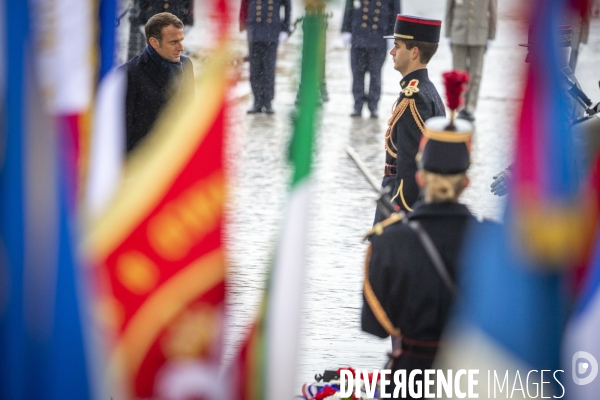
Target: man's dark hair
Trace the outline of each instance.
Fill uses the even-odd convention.
[[[170,13],[166,12],[162,12],[154,15],[148,21],[145,26],[145,32],[148,45],[149,43],[149,39],[152,37],[156,38],[160,43],[162,40],[162,29],[171,25],[178,29],[183,29],[184,25],[180,19],[176,16]]]
[[[402,39],[401,41],[405,44],[407,50],[410,50],[415,47],[419,48],[420,52],[419,57],[420,62],[424,64],[428,64],[431,59],[436,52],[438,48],[438,43],[434,43],[414,40],[406,40]]]

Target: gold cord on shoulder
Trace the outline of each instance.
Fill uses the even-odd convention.
[[[401,337],[401,333],[399,329],[394,327],[388,316],[374,293],[369,281],[369,264],[371,256],[372,245],[369,245],[367,252],[365,263],[365,273],[363,290],[365,298],[375,317],[380,324],[386,331],[389,335],[397,337]]]
[[[374,234],[378,236],[382,234],[385,228],[398,222],[401,221],[404,216],[404,212],[400,211],[401,212],[396,212],[392,213],[389,217],[384,220],[380,222],[375,224],[371,230],[366,234],[363,240],[367,239]]]
[[[403,115],[407,107],[409,107],[411,103],[414,103],[414,99],[405,98],[399,102],[395,109],[393,110],[392,115],[388,121],[388,128],[385,135],[385,148],[387,153],[394,158],[398,157],[397,156],[397,149],[392,139],[393,128],[397,122]]]

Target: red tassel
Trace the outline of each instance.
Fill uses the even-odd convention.
[[[446,91],[447,105],[450,110],[455,111],[461,106],[464,100],[462,96],[463,93],[466,89],[470,78],[468,73],[466,71],[456,70],[451,71],[443,74],[444,84]]]

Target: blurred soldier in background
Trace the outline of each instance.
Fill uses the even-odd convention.
[[[583,179],[587,172],[591,160],[590,149],[588,145],[590,137],[580,129],[573,129],[577,124],[581,122],[586,113],[593,114],[598,106],[590,108],[591,102],[582,91],[577,79],[569,66],[570,55],[569,54],[572,44],[572,28],[567,25],[562,25],[558,27],[560,41],[558,43],[562,50],[562,56],[559,60],[563,80],[557,83],[563,89],[567,107],[562,111],[565,113],[571,129],[574,145],[578,155],[578,164],[579,176]],[[512,176],[512,165],[503,171],[493,176],[493,181],[490,187],[493,194],[500,196],[507,194]],[[530,28],[527,44],[519,44],[519,46],[527,47],[529,52],[536,43],[531,41],[532,35]],[[530,54],[528,53],[525,62],[528,63]]]
[[[290,30],[291,4],[290,0],[242,0],[240,12],[240,31],[247,30],[247,36],[249,49],[250,79],[251,86],[254,97],[254,105],[248,110],[249,114],[265,112],[270,115],[274,113],[271,103],[274,97],[275,79],[275,70],[278,45],[286,40],[289,36]],[[280,10],[284,7],[284,19],[281,21]]]
[[[193,25],[194,20],[193,16],[194,0],[134,0],[131,6],[129,19],[130,23],[130,35],[127,61],[138,55],[143,51],[146,45],[145,29],[145,25],[150,18],[157,13],[166,12],[173,14],[179,18],[185,26],[184,31],[187,32],[189,27]]]
[[[453,69],[468,71],[470,78],[469,88],[465,96],[465,107],[459,112],[459,117],[474,122],[474,114],[477,103],[483,67],[483,58],[490,41],[494,40],[496,35],[497,15],[497,0],[447,0],[446,15],[445,19],[446,35],[450,40],[453,57]]]
[[[396,15],[400,13],[399,0],[347,0],[342,25],[342,38],[346,47],[351,45],[351,65],[353,77],[352,91],[354,98],[354,110],[350,116],[355,117],[360,117],[365,99],[371,114],[371,118],[378,118],[378,113],[377,109],[381,91],[381,71],[387,52],[391,47],[391,39],[389,49],[386,45],[386,40],[383,36],[393,34]],[[369,72],[369,94],[365,95],[365,74]]]
[[[591,2],[589,8],[581,11],[573,9],[569,10],[571,14],[566,23],[571,25],[572,30],[571,43],[571,50],[569,62],[569,66],[574,74],[576,67],[580,48],[580,44],[587,44],[589,35],[589,29],[591,9]]]

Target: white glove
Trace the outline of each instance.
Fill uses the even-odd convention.
[[[500,173],[493,176],[494,180],[490,186],[492,193],[497,196],[503,196],[507,194],[510,184],[512,177],[512,171],[508,168]]]
[[[395,44],[395,40],[393,39],[386,39],[387,50],[388,54],[394,46]]]
[[[145,36],[145,25],[139,25],[139,29],[141,33]]]
[[[279,45],[281,45],[285,42],[286,42],[289,37],[289,34],[287,32],[283,31],[282,30],[279,34]]]
[[[351,45],[352,34],[349,32],[343,32],[342,35],[342,42],[344,47],[350,47]]]

